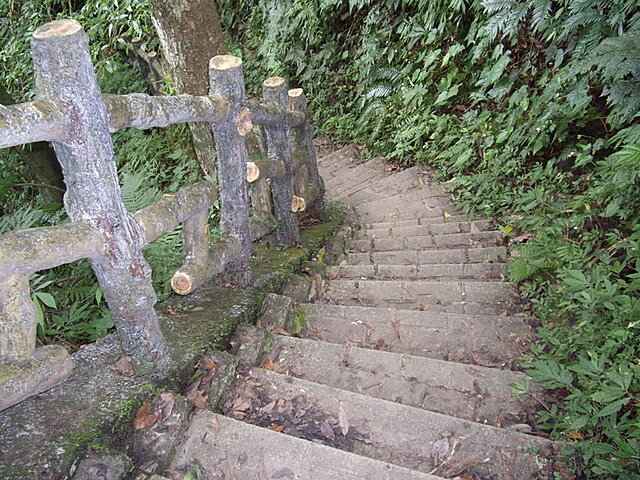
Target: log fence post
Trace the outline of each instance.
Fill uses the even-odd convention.
[[[62,168],[67,189],[64,199],[65,208],[72,221],[83,221],[95,228],[104,237],[105,247],[101,254],[89,259],[113,316],[124,353],[130,357],[137,371],[148,371],[166,367],[168,360],[167,349],[154,307],[157,299],[151,281],[150,268],[142,254],[144,238],[139,225],[125,209],[118,180],[106,108],[100,93],[89,51],[88,38],[79,23],[73,20],[57,20],[38,28],[32,37],[32,54],[34,62],[36,92],[39,97],[47,98],[56,104],[64,117],[65,133],[52,143]]]
[[[249,110],[244,107],[245,89],[241,59],[230,55],[219,55],[212,58],[209,65],[210,83],[210,94],[224,96],[231,104],[231,115],[223,122],[212,125],[217,151],[219,194],[221,217],[220,225],[227,234],[237,238],[241,244],[238,256],[228,264],[226,268],[231,280],[244,287],[249,281],[249,262],[251,250],[251,239],[249,221],[249,205],[248,188],[246,179],[248,158],[245,135],[251,130],[251,115]]]
[[[292,180],[293,168],[291,152],[290,129],[286,124],[264,126],[268,156],[282,163],[284,168],[284,174],[271,178],[271,187],[273,199],[275,217],[277,222],[275,237],[277,243],[288,246],[295,245],[299,240],[299,227],[297,215],[292,210],[292,204],[294,193]],[[283,77],[271,77],[263,82],[263,102],[268,107],[273,107],[282,111],[288,111],[287,83]]]
[[[308,203],[307,208],[314,212],[318,212],[321,207],[325,191],[325,187],[322,177],[319,175],[315,150],[313,143],[314,131],[311,121],[306,98],[302,88],[288,90],[289,104],[289,108],[291,112],[303,112],[305,119],[300,125],[293,128],[295,141],[294,154],[301,156],[301,168],[297,169],[294,183],[297,187],[297,193],[301,195]]]
[[[318,210],[325,189],[318,172],[306,99],[301,89],[288,90],[285,79],[273,76],[263,82],[263,103],[247,108],[241,59],[227,55],[214,56],[209,62],[210,96],[195,97],[188,95],[158,97],[136,94],[122,96],[100,95],[85,33],[75,20],[55,20],[35,30],[31,44],[34,64],[36,101],[0,109],[0,147],[50,139],[62,168],[66,189],[63,206],[72,222],[61,226],[32,229],[0,235],[0,369],[0,410],[63,382],[71,372],[71,358],[63,347],[57,345],[35,348],[38,318],[29,287],[29,276],[34,272],[86,258],[92,266],[113,316],[123,353],[131,358],[135,370],[140,373],[164,370],[171,364],[154,306],[157,299],[151,280],[151,270],[141,251],[144,246],[182,223],[184,263],[172,279],[172,289],[185,296],[212,276],[226,270],[229,280],[241,286],[248,285],[251,241],[272,231],[274,222],[276,243],[295,246],[300,236],[297,213],[308,207]],[[184,188],[133,214],[126,211],[118,181],[111,132],[128,127],[143,129],[191,121],[210,122],[217,148],[219,198],[221,213],[220,227],[228,234],[226,241],[209,246],[208,210],[216,198],[216,183],[206,180]],[[254,106],[258,123],[262,124],[268,157],[248,164],[246,135],[252,130]],[[250,218],[248,185],[252,181],[253,218]],[[292,135],[296,149],[292,155]]]

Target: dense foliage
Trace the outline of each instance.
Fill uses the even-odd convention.
[[[470,212],[497,217],[518,256],[510,264],[511,279],[520,283],[542,324],[539,343],[526,363],[530,374],[549,388],[561,389],[562,404],[548,406],[540,421],[558,437],[576,442],[581,455],[577,467],[589,478],[640,478],[640,273],[640,122],[640,12],[636,1],[538,0],[260,0],[219,0],[221,14],[236,52],[244,58],[246,73],[256,91],[264,77],[279,73],[300,82],[307,91],[322,130],[338,139],[364,142],[370,152],[404,164],[422,162],[434,167],[441,179],[447,180],[458,202]]]
[[[87,31],[101,89],[105,93],[147,92],[148,88],[138,68],[130,64],[130,37],[141,37],[144,49],[158,49],[147,0],[122,0],[118,2],[49,0],[0,1],[0,81],[17,101],[32,98],[33,73],[29,49],[30,34],[36,27],[56,18],[76,18]],[[198,179],[199,168],[191,147],[187,126],[182,125],[172,128],[147,132],[124,130],[113,135],[114,145],[124,200],[129,211],[135,211],[148,205],[159,198],[162,193],[173,191]],[[103,300],[101,290],[87,262],[76,263],[35,274],[31,279],[32,295],[40,317],[39,334],[40,341],[64,341],[75,345],[100,338],[114,328],[111,315]],[[0,232],[39,226],[55,225],[67,221],[61,206],[44,203],[38,189],[33,187],[30,173],[16,153],[10,150],[0,150]],[[152,266],[154,285],[161,300],[170,293],[169,278],[181,264],[181,234],[179,230],[163,236],[145,249],[145,256]]]

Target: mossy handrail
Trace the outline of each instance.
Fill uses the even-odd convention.
[[[275,202],[276,240],[288,246],[298,242],[298,223],[294,212],[303,210],[306,203],[317,206],[324,191],[313,150],[313,131],[301,89],[287,92],[284,80],[277,77],[265,81],[265,105],[246,102],[241,59],[227,55],[213,57],[209,64],[210,96],[150,96],[145,94],[101,95],[89,51],[88,37],[76,20],[55,20],[37,29],[32,36],[36,100],[0,108],[0,148],[41,141],[51,141],[61,166],[67,188],[63,202],[71,223],[0,234],[0,401],[0,410],[65,381],[72,369],[68,353],[61,346],[36,347],[37,314],[30,294],[29,277],[34,272],[87,258],[96,275],[113,316],[123,353],[131,358],[135,371],[142,372],[168,368],[169,356],[154,307],[157,299],[151,281],[151,271],[141,249],[162,234],[183,225],[184,264],[172,278],[172,287],[178,294],[188,294],[210,277],[225,270],[230,280],[241,286],[248,284],[251,241],[261,235],[251,231],[248,182],[270,178]],[[216,142],[219,184],[205,179],[132,214],[125,209],[117,177],[111,133],[123,128],[146,129],[184,122],[210,122]],[[255,121],[264,125],[270,165],[248,162],[246,138]],[[229,235],[227,241],[209,246],[208,210],[219,197],[222,229]],[[291,128],[295,132],[296,163],[292,162]]]

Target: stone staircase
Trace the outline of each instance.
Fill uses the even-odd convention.
[[[544,394],[514,367],[533,338],[528,318],[522,313],[523,303],[506,279],[506,249],[501,235],[487,221],[470,221],[458,214],[443,189],[431,185],[418,166],[390,174],[381,160],[362,162],[353,147],[346,147],[320,160],[320,171],[327,185],[327,196],[355,209],[361,226],[341,264],[327,267],[321,289],[317,284],[313,302],[294,303],[289,297],[267,297],[268,308],[258,327],[241,327],[237,334],[241,371],[220,414],[202,409],[195,415],[170,467],[175,472],[192,472],[192,478],[256,479],[558,479],[560,446],[534,433],[535,410],[545,403]],[[513,397],[513,386],[529,393]]]

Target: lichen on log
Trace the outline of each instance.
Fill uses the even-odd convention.
[[[253,116],[253,123],[257,125],[274,126],[281,126],[296,127],[301,125],[306,120],[305,113],[300,111],[290,111],[288,108],[282,109],[275,106],[256,102],[249,102],[249,108],[251,109]]]
[[[50,141],[63,136],[65,132],[64,118],[55,103],[45,99],[40,99],[32,102],[22,103],[8,106],[0,105],[0,148],[3,148],[42,141]]]
[[[306,98],[303,89],[298,88],[289,90],[288,94],[289,98],[289,107],[291,111],[304,113],[306,120],[301,125],[297,126],[293,129],[295,140],[295,145],[294,150],[298,150],[300,155],[304,157],[307,165],[308,182],[305,196],[308,202],[309,209],[316,212],[321,208],[322,202],[325,192],[324,182],[318,171],[317,161],[315,149],[313,144],[314,132],[313,126],[311,122]]]
[[[290,137],[290,128],[285,125],[270,126],[265,124],[264,128],[267,146],[270,158],[276,158],[284,167],[284,175],[272,178],[271,185],[275,215],[277,222],[275,238],[277,243],[288,246],[295,245],[299,239],[299,231],[298,218],[291,210],[291,200],[294,194],[292,180],[293,173]],[[265,105],[277,109],[286,110],[289,104],[287,94],[287,87],[285,79],[281,77],[271,77],[263,82],[263,101]]]
[[[107,111],[110,131],[114,132],[123,128],[134,128],[142,130],[157,127],[165,127],[174,123],[195,122],[220,123],[226,119],[230,112],[229,103],[223,98],[219,96],[199,96],[185,95],[163,96],[150,96],[146,94],[135,93],[126,95],[102,95]]]
[[[220,225],[229,236],[236,237],[240,243],[240,249],[237,258],[226,265],[232,281],[245,286],[249,279],[249,262],[251,247],[249,220],[249,207],[248,188],[246,180],[246,167],[248,160],[245,138],[238,129],[242,119],[245,90],[241,59],[226,54],[211,58],[209,71],[210,77],[210,94],[224,96],[232,105],[232,113],[226,121],[212,126],[217,148],[219,191],[221,215]]]
[[[196,212],[211,206],[216,198],[216,185],[209,181],[203,180],[195,184],[183,188],[176,193],[164,195],[160,200],[151,205],[140,210],[133,215],[143,233],[145,245],[156,239],[161,235],[173,230]]]

